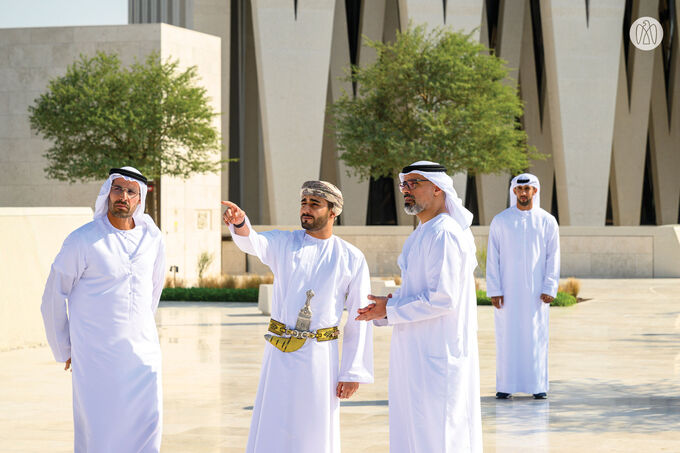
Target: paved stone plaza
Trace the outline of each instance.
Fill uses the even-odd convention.
[[[485,452],[635,452],[680,451],[680,279],[659,279],[655,280],[582,280],[582,297],[592,299],[573,307],[551,309],[550,381],[549,401],[537,401],[522,395],[510,401],[495,401],[495,354],[492,307],[479,307],[482,408]],[[164,389],[165,393],[163,453],[243,452],[246,443],[268,318],[261,315],[254,304],[164,303],[159,311],[158,321],[164,357]],[[2,452],[72,452],[71,376],[53,362],[47,346],[0,352],[0,435]],[[390,328],[375,329],[376,384],[362,386],[353,399],[342,403],[342,444],[344,453],[388,452],[388,421],[387,386]],[[281,408],[281,417],[285,417],[291,408]]]

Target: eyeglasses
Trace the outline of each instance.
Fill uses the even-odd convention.
[[[123,194],[127,194],[127,195],[130,199],[134,199],[135,197],[139,196],[139,193],[133,190],[125,188],[121,186],[117,185],[112,185],[111,190],[112,193],[118,196],[122,196]]]
[[[399,183],[400,190],[402,191],[405,189],[412,190],[417,186],[419,182],[429,182],[429,180],[425,179],[412,179],[410,180],[404,180],[403,182]]]

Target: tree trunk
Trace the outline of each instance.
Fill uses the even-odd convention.
[[[153,181],[149,181],[148,186],[148,191],[146,199],[146,213],[150,215],[158,227],[161,228],[161,211],[160,207],[161,205],[160,200],[161,188],[160,179]]]

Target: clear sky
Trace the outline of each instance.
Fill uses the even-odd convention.
[[[127,14],[128,0],[0,0],[0,28],[46,27],[53,26],[100,25],[127,24],[128,20]]]

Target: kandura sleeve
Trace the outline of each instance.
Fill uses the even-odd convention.
[[[234,242],[241,251],[256,256],[266,265],[274,270],[275,258],[277,255],[278,248],[281,244],[281,240],[288,232],[277,230],[269,231],[262,233],[257,233],[253,228],[248,217],[246,216],[246,222],[250,231],[249,236],[241,236],[235,233],[233,225],[228,225]]]
[[[69,328],[69,321],[67,313],[67,302],[73,288],[79,280],[85,269],[85,258],[79,245],[77,236],[73,232],[64,242],[60,251],[51,267],[42,298],[41,310],[47,339],[56,361],[64,362],[71,357],[71,348]]]
[[[338,380],[344,382],[373,383],[373,339],[372,324],[364,321],[356,321],[357,310],[369,304],[367,297],[370,292],[370,279],[368,267],[364,257],[362,257],[358,269],[349,286],[345,306],[348,311],[347,321],[343,330],[342,358]]]
[[[153,281],[152,308],[153,313],[155,314],[160,300],[165,281],[166,269],[166,257],[164,240],[161,238],[158,249],[157,256],[155,261],[153,273],[152,277]]]
[[[426,320],[447,314],[457,310],[462,300],[462,276],[464,271],[463,266],[462,251],[458,243],[458,239],[451,232],[438,232],[430,247],[427,261],[420,264],[427,267],[427,290],[414,296],[405,296],[393,297],[387,305],[387,317],[389,325]]]
[[[542,288],[542,293],[555,297],[558,289],[560,272],[560,247],[559,228],[554,218],[551,218],[548,225],[549,230],[547,235],[546,252],[546,259],[544,276],[544,280]]]
[[[500,255],[501,248],[500,239],[500,228],[498,220],[494,219],[490,224],[487,249],[486,274],[486,291],[488,297],[494,297],[503,295]]]

